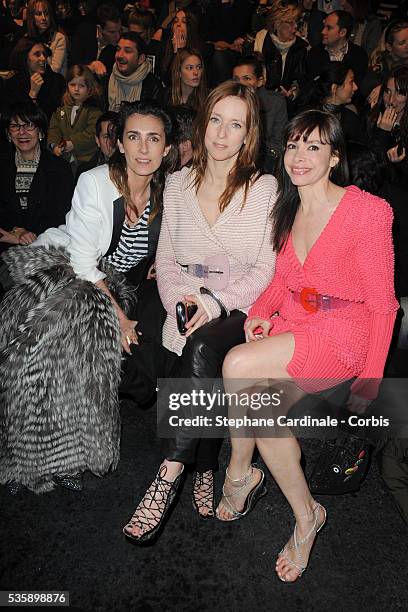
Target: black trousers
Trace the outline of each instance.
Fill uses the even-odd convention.
[[[123,379],[122,390],[139,402],[146,399],[146,389],[149,384],[152,397],[155,389],[157,378],[188,378],[197,389],[203,389],[203,379],[211,379],[221,375],[222,363],[227,353],[232,347],[245,342],[244,323],[247,315],[235,309],[229,318],[216,319],[203,326],[188,338],[186,344],[180,357],[164,348],[156,341],[142,341],[139,346],[132,347],[132,354],[126,365],[126,374]],[[193,438],[182,428],[178,428],[176,437],[163,439],[162,447],[164,455],[168,460],[181,462],[187,464],[195,464],[197,471],[203,472],[211,469],[215,471],[218,469],[218,454],[223,439],[201,439]]]

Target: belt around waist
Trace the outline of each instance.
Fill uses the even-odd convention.
[[[351,305],[354,302],[328,295],[319,294],[316,289],[306,287],[299,291],[291,291],[294,301],[301,304],[306,311],[311,312],[317,312],[318,310],[327,311],[341,308],[345,308]]]

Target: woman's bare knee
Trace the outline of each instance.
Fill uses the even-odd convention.
[[[245,358],[243,348],[247,345],[242,345],[233,348],[229,351],[224,360],[223,365],[222,372],[224,378],[239,378],[244,376],[248,368],[248,362]]]

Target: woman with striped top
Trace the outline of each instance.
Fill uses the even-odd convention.
[[[126,274],[131,283],[138,287],[143,280],[145,270],[153,260],[160,230],[162,198],[166,174],[174,168],[178,156],[173,145],[173,126],[169,115],[158,105],[138,102],[123,104],[118,116],[116,127],[117,147],[106,165],[99,166],[81,175],[74,193],[71,210],[66,217],[66,225],[51,229],[40,236],[33,246],[48,245],[61,245],[68,249],[74,272],[83,279],[91,281],[111,299],[119,319],[123,349],[130,355],[130,345],[137,342],[135,322],[128,319],[118,305],[104,283],[105,273],[99,269],[99,263],[102,258],[117,270]]]
[[[0,374],[4,383],[0,400],[0,483],[10,482],[10,490],[15,494],[23,485],[36,492],[47,491],[57,484],[76,490],[82,488],[81,474],[88,469],[99,476],[117,466],[120,436],[118,394],[122,349],[130,355],[131,345],[137,343],[136,320],[143,305],[153,319],[162,308],[154,281],[144,281],[150,263],[154,258],[159,233],[162,197],[165,176],[177,159],[177,152],[172,143],[173,129],[170,117],[162,108],[152,104],[135,103],[124,105],[119,114],[117,128],[118,147],[107,164],[81,174],[64,225],[46,230],[30,247],[13,247],[5,260],[15,285],[6,293],[0,308],[0,348],[11,347],[0,359]],[[138,301],[136,312],[123,277],[114,271],[124,272],[129,282],[137,287]]]
[[[167,373],[173,379],[188,379],[195,391],[206,388],[208,381],[219,374],[225,354],[234,346],[244,341],[243,327],[247,311],[273,277],[275,257],[271,243],[270,211],[275,199],[276,181],[271,175],[260,175],[256,168],[259,139],[259,109],[255,90],[228,80],[210,93],[196,123],[193,139],[193,158],[191,168],[186,167],[168,177],[164,194],[163,221],[159,241],[156,262],[159,293],[167,314],[163,330],[163,347],[155,351],[164,354]],[[201,518],[214,517],[213,490],[213,472],[219,468],[217,459],[221,440],[193,438],[180,426],[172,438],[164,439],[164,459],[155,478],[123,532],[128,538],[140,542],[149,540],[158,534],[166,514],[176,494],[186,464],[195,465],[196,471],[193,478],[193,504]],[[186,305],[196,305],[196,311],[186,326],[185,336],[177,328],[176,307],[180,302]],[[253,504],[263,492],[263,473],[253,468]]]

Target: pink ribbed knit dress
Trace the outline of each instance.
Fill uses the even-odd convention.
[[[295,339],[295,352],[287,368],[288,373],[307,391],[318,391],[332,386],[337,382],[357,376],[352,388],[353,392],[370,399],[377,396],[378,379],[381,379],[391,339],[396,312],[399,306],[394,293],[394,259],[392,239],[392,211],[387,202],[354,186],[350,186],[310,251],[303,265],[298,260],[290,236],[282,251],[278,254],[274,279],[250,310],[248,316],[272,320],[273,324],[269,336],[291,331]],[[328,310],[306,311],[297,297],[304,288],[314,289],[318,294],[347,300],[344,305]]]

